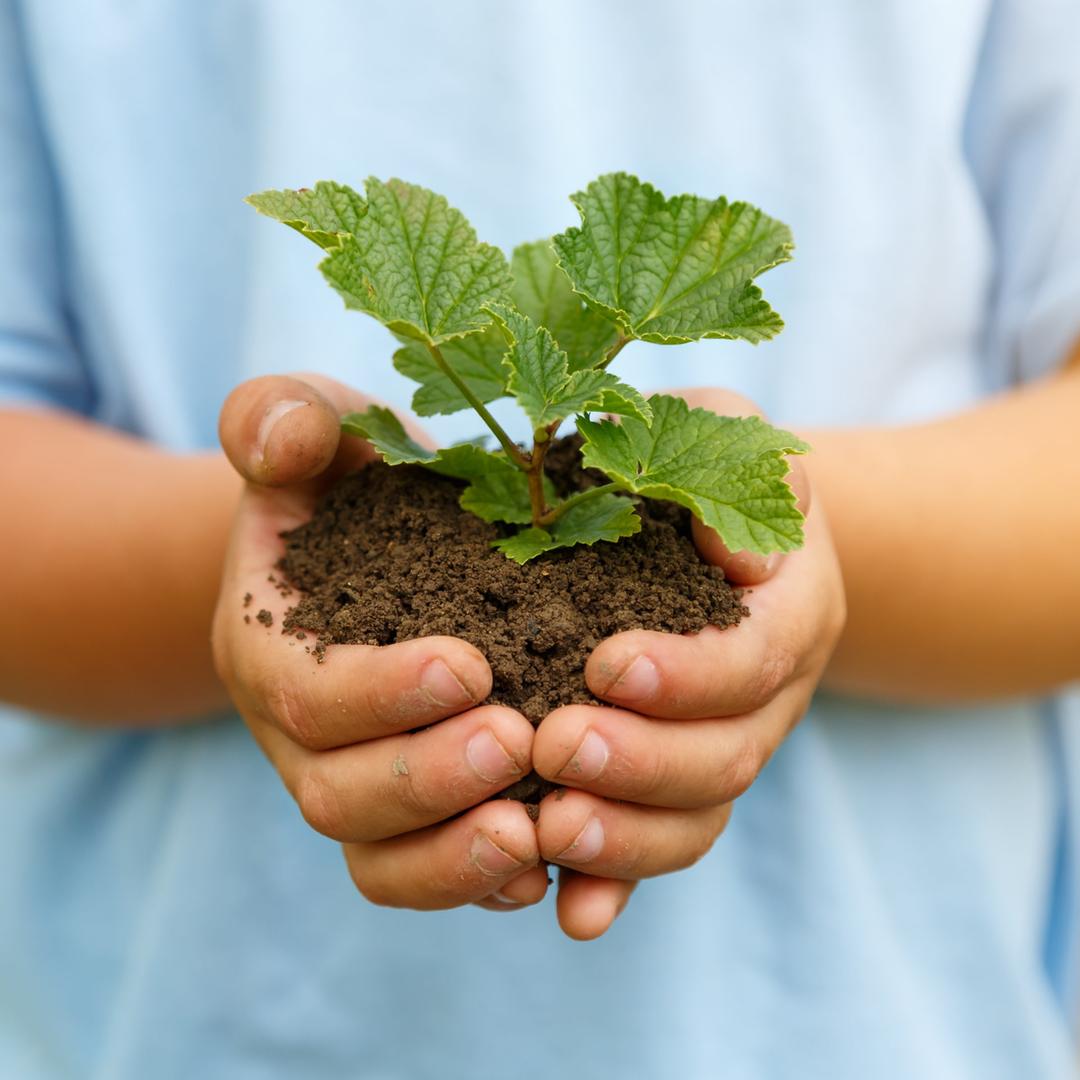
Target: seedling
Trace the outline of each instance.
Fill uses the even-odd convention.
[[[633,496],[674,500],[716,530],[731,550],[789,551],[801,546],[803,520],[788,482],[785,455],[806,452],[805,442],[754,417],[723,417],[668,395],[645,397],[608,370],[622,349],[633,340],[675,345],[710,337],[758,342],[775,337],[784,324],[753,283],[754,277],[792,257],[789,227],[745,203],[686,195],[669,198],[626,173],[605,174],[572,197],[582,222],[549,240],[518,246],[509,264],[500,249],[478,241],[466,218],[440,195],[400,180],[367,180],[364,196],[344,185],[322,181],[310,189],[267,191],[247,198],[257,210],[296,229],[327,252],[318,268],[350,307],[381,321],[402,343],[392,360],[397,370],[419,384],[411,405],[420,417],[473,409],[498,441],[494,452],[469,442],[432,452],[413,441],[392,411],[379,406],[343,417],[343,431],[366,438],[390,465],[413,463],[466,482],[460,505],[487,521],[523,527],[494,542],[508,556],[521,564],[553,549],[629,537],[641,528]],[[544,474],[544,459],[559,427],[572,417],[582,437],[583,464],[601,470],[610,481],[560,499]],[[523,409],[532,430],[532,447],[517,445],[486,407],[487,403],[509,396]]]

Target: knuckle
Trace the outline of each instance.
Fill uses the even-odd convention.
[[[441,873],[430,866],[425,866],[423,880],[404,878],[400,867],[379,858],[380,869],[374,866],[362,856],[363,846],[350,845],[346,853],[346,859],[353,884],[365,899],[376,906],[428,911],[443,910],[463,905],[473,899],[473,895],[462,895],[466,887],[460,874]]]
[[[630,879],[638,879],[650,876],[658,871],[652,869],[657,860],[657,851],[646,835],[641,835],[635,845],[619,845],[616,857],[610,861],[610,868],[622,877]]]
[[[776,695],[790,680],[796,669],[796,655],[787,642],[779,642],[768,650],[757,667],[751,682],[751,698],[757,705],[762,705],[772,700]]]
[[[347,816],[339,791],[331,778],[320,764],[313,762],[304,769],[297,780],[296,800],[303,819],[316,831],[332,839],[342,840],[349,833]]]
[[[434,877],[428,884],[425,893],[418,899],[417,907],[427,910],[446,910],[472,902],[478,890],[474,879],[475,875],[463,873],[459,868],[455,867],[445,873]],[[485,882],[480,885],[481,889],[491,887]]]
[[[677,869],[684,870],[697,864],[711,851],[719,834],[709,830],[690,838],[682,856],[681,864]]]
[[[723,803],[738,797],[747,791],[756,779],[766,760],[766,755],[760,739],[747,732],[743,737],[737,740],[734,748],[720,770],[720,778],[719,793]]]
[[[401,903],[399,895],[389,887],[386,879],[378,874],[372,872],[371,868],[359,854],[347,852],[346,859],[351,879],[355,887],[368,902],[381,907],[397,907],[408,906]]]
[[[625,797],[632,799],[639,798],[656,798],[670,791],[680,777],[673,775],[675,771],[670,760],[660,748],[655,748],[641,768],[629,774],[626,784],[627,789]]]
[[[364,679],[359,687],[360,703],[364,718],[369,723],[379,728],[399,729],[407,725],[409,717],[399,697],[390,693],[386,683],[378,678],[369,677]]]
[[[440,804],[446,800],[440,800],[437,792],[433,790],[430,783],[419,769],[410,769],[407,773],[394,777],[396,783],[393,792],[405,812],[411,819],[438,820],[445,816],[448,810]]]
[[[286,680],[275,680],[266,691],[266,711],[271,722],[291,740],[301,746],[313,750],[321,749],[326,746],[324,725],[319,718],[318,712],[293,682]]]

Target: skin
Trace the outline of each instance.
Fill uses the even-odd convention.
[[[207,627],[217,598],[228,533],[242,484],[220,454],[172,455],[142,441],[63,412],[0,409],[0,433],[5,451],[0,456],[0,530],[6,617],[0,621],[0,698],[33,710],[106,726],[154,726],[189,720],[229,705],[226,692],[214,674]]]
[[[605,643],[590,657],[585,677],[597,694],[627,709],[563,708],[547,716],[535,733],[523,716],[505,708],[475,707],[490,690],[490,671],[479,652],[459,640],[433,637],[386,647],[331,646],[319,667],[278,632],[245,624],[236,597],[252,592],[251,610],[283,607],[266,572],[277,556],[280,532],[308,519],[320,490],[370,452],[356,439],[337,440],[337,416],[366,402],[340,387],[322,382],[323,394],[288,380],[258,380],[237,388],[222,410],[221,438],[230,462],[249,479],[234,529],[214,631],[216,665],[239,709],[313,828],[341,843],[357,889],[374,902],[427,909],[478,901],[495,910],[510,910],[540,900],[548,888],[544,862],[561,866],[558,919],[569,936],[585,940],[600,935],[624,906],[636,880],[688,867],[707,852],[730,816],[730,803],[745,789],[805,709],[844,620],[840,577],[823,513],[811,514],[807,547],[783,563],[732,557],[714,536],[701,535],[708,555],[744,583],[755,582],[755,617],[740,628],[732,649],[717,630],[690,637],[626,633]],[[475,803],[508,786],[530,767],[574,790],[544,800],[536,827],[516,802]],[[641,654],[656,664],[657,686],[645,695],[625,670]],[[583,770],[580,743],[607,741],[605,768]],[[280,416],[267,447],[266,418],[281,412],[281,401],[303,402]],[[416,690],[441,660],[440,686],[419,696]],[[744,400],[729,394],[722,403],[728,413],[753,409]],[[808,508],[809,489],[800,470],[796,480]],[[409,729],[439,720],[443,724],[411,735]],[[489,734],[498,746],[476,749]]]
[[[319,667],[274,629],[243,623],[239,599],[247,591],[279,618],[285,605],[265,577],[277,557],[276,532],[302,520],[325,485],[369,453],[360,441],[338,439],[337,416],[365,404],[361,395],[317,377],[259,379],[237,388],[222,410],[221,442],[244,483],[238,511],[236,474],[218,458],[173,456],[58,413],[0,413],[9,452],[0,465],[0,493],[23,512],[0,517],[0,547],[9,554],[8,610],[20,613],[0,628],[0,674],[6,697],[33,708],[144,726],[235,702],[312,827],[340,841],[357,888],[375,903],[430,909],[473,902],[508,911],[541,900],[547,888],[546,862],[560,865],[558,920],[569,936],[585,940],[603,934],[625,904],[636,880],[688,866],[710,849],[743,792],[804,712],[817,684],[892,700],[934,701],[1043,691],[1080,674],[1080,661],[1064,644],[1080,638],[1080,572],[1067,541],[1080,533],[1077,502],[1059,494],[1080,489],[1080,460],[1071,431],[1080,412],[1080,362],[1053,377],[942,421],[916,427],[809,433],[816,452],[794,479],[808,512],[806,547],[772,563],[728,553],[714,536],[699,529],[699,548],[738,581],[753,583],[752,617],[735,630],[681,637],[633,632],[600,644],[585,669],[590,687],[618,709],[573,706],[551,713],[534,734],[524,718],[508,709],[478,706],[491,682],[486,661],[465,642],[437,637],[378,649],[336,646]],[[516,803],[479,803],[532,765],[569,790],[544,802],[536,828]],[[719,411],[745,411],[749,403],[715,390],[684,394]],[[95,613],[96,634],[65,614],[72,595]],[[219,592],[213,644],[216,678],[204,629]],[[1002,608],[1000,595],[1022,596],[1024,603]],[[1032,567],[1054,588],[1034,588]]]

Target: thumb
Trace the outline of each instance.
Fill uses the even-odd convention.
[[[251,483],[272,487],[296,484],[331,471],[337,473],[358,467],[371,458],[371,451],[362,440],[341,439],[340,418],[343,413],[365,408],[369,402],[362,394],[335,381],[318,375],[261,377],[240,384],[226,398],[219,419],[219,437],[226,456],[239,474]]]
[[[734,584],[747,586],[760,584],[772,577],[780,567],[783,557],[778,552],[767,556],[744,550],[732,552],[715,531],[694,518],[692,522],[694,542],[704,561],[722,568],[726,578]],[[678,390],[672,392],[684,397],[691,407],[703,407],[720,415],[735,416],[757,416],[765,419],[764,413],[754,401],[732,391],[709,387]],[[811,500],[809,479],[800,461],[789,456],[789,473],[787,479],[795,494],[798,508],[804,516],[809,513]]]
[[[781,553],[773,553],[767,556],[744,550],[733,552],[729,549],[715,530],[703,524],[695,517],[692,521],[693,538],[700,554],[705,561],[722,569],[727,579],[734,584],[748,586],[761,584],[773,576],[779,568],[783,558]],[[808,477],[801,461],[788,457],[790,470],[787,479],[795,495],[798,509],[804,516],[809,513],[811,502],[811,490]]]

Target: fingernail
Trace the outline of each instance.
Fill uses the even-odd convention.
[[[605,695],[627,701],[638,701],[653,697],[659,689],[659,673],[654,663],[647,656],[638,656],[608,690]]]
[[[474,696],[441,658],[436,658],[428,663],[422,671],[420,687],[436,705],[449,708],[471,704],[474,700]]]
[[[497,846],[483,832],[479,832],[475,835],[471,848],[471,860],[482,873],[491,876],[501,876],[520,867],[519,861]]]
[[[466,757],[474,772],[483,780],[489,782],[500,781],[521,773],[521,769],[488,728],[483,728],[470,739],[466,747]]]
[[[265,465],[266,455],[273,429],[284,416],[298,408],[310,405],[308,401],[287,399],[275,403],[267,409],[259,425],[256,436],[256,466],[261,467]]]
[[[782,557],[782,553],[773,553],[767,557],[748,551],[740,551],[731,555],[722,565],[725,576],[730,580],[742,584],[765,582],[778,568]]]
[[[520,902],[507,897],[501,890],[497,890],[490,895],[489,899],[493,899],[502,904],[512,906],[520,906]]]
[[[598,818],[594,816],[587,823],[572,843],[556,857],[557,862],[584,863],[590,861],[598,856],[604,845],[604,830],[602,824]]]
[[[574,754],[558,776],[562,778],[579,781],[589,781],[598,777],[606,765],[609,755],[609,749],[604,739],[591,729],[585,735]]]

